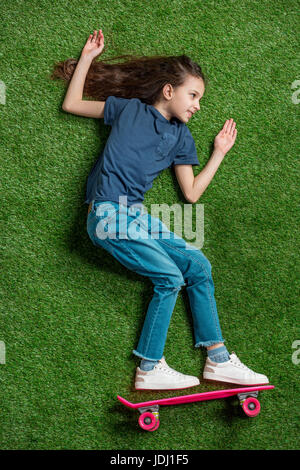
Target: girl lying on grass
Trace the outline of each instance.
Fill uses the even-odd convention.
[[[241,362],[235,353],[230,354],[224,344],[217,311],[210,263],[201,250],[192,246],[167,228],[161,221],[143,210],[144,194],[152,187],[153,181],[162,170],[173,167],[180,187],[186,200],[191,203],[196,203],[208,186],[225,156],[235,143],[237,134],[236,123],[232,118],[227,120],[214,140],[214,150],[205,168],[195,178],[192,167],[199,164],[194,140],[187,126],[193,115],[200,110],[200,102],[205,91],[206,80],[200,66],[185,55],[175,56],[131,57],[125,62],[107,63],[93,60],[102,53],[104,46],[104,33],[100,30],[90,35],[82,51],[79,61],[70,59],[56,66],[53,76],[70,81],[63,105],[63,111],[92,118],[104,118],[104,124],[111,126],[111,132],[104,149],[89,175],[87,183],[86,202],[89,206],[87,221],[87,231],[93,244],[105,250],[127,268],[150,279],[154,286],[154,293],[148,307],[139,342],[133,353],[142,360],[136,371],[135,388],[159,390],[188,388],[199,384],[199,378],[178,372],[168,366],[163,353],[170,321],[179,291],[182,286],[186,286],[193,318],[195,348],[204,347],[208,352],[203,374],[204,379],[243,385],[268,384],[266,376],[253,371]],[[83,100],[83,95],[93,97],[95,101]],[[127,57],[122,55],[111,60]]]

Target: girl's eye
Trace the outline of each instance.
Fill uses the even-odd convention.
[[[196,96],[196,94],[194,93],[190,94],[193,96]]]

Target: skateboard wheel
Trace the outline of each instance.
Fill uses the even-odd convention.
[[[156,423],[154,427],[155,428],[153,428],[148,431],[152,432],[156,430],[156,428],[157,430],[160,424],[160,422],[157,418],[156,420]]]
[[[250,417],[253,417],[258,415],[260,411],[260,405],[259,401],[255,398],[253,397],[249,397],[243,402],[242,407],[246,415]]]
[[[145,412],[140,415],[138,422],[141,428],[147,431],[154,431],[159,426],[159,422],[156,418],[154,414],[150,412]],[[157,427],[157,423],[158,421],[158,425]]]

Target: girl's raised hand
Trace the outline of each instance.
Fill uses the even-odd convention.
[[[236,124],[233,120],[232,117],[231,119],[226,121],[222,129],[215,138],[214,143],[214,147],[216,150],[220,150],[224,155],[231,149],[235,142],[237,134],[237,129],[235,128]]]
[[[97,37],[97,33],[96,29],[92,35],[91,33],[82,51],[81,56],[87,57],[93,60],[93,59],[101,54],[104,47],[104,36],[101,29],[100,28],[99,33]]]

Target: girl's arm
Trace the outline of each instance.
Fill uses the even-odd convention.
[[[226,121],[222,129],[216,137],[214,141],[214,150],[208,162],[202,171],[195,177],[193,172],[192,165],[175,165],[175,173],[179,184],[185,197],[189,202],[194,203],[199,199],[204,192],[214,176],[224,157],[234,144],[237,134],[236,123],[231,119]]]
[[[85,46],[82,51],[81,56],[78,62],[69,85],[62,107],[62,109],[68,112],[89,117],[103,117],[104,108],[105,102],[97,101],[85,101],[82,99],[85,80],[91,64],[94,58],[101,54],[104,46],[104,37],[101,29],[97,39],[97,31],[94,31],[94,35],[90,35]]]
[[[81,56],[78,62],[70,82],[68,88],[62,107],[65,111],[74,104],[82,101],[83,91],[86,76],[92,61],[89,57]]]
[[[192,165],[175,165],[175,174],[182,191],[187,201],[193,203],[197,202],[197,201],[204,192],[211,181],[216,172],[224,157],[224,154],[217,150],[214,150],[208,162],[202,171],[195,177],[194,176]]]

